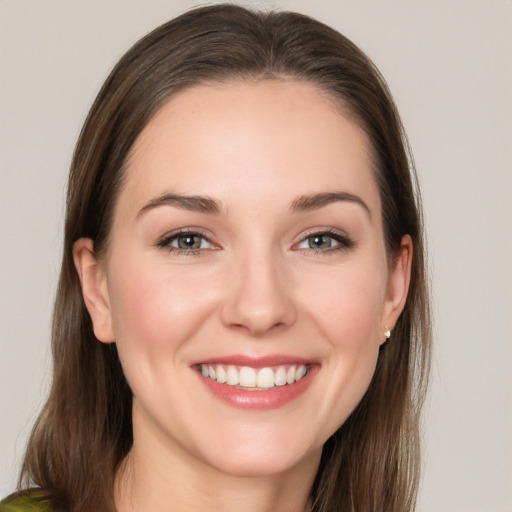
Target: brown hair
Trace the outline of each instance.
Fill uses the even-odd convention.
[[[326,443],[312,492],[314,512],[404,512],[414,509],[419,475],[419,415],[425,392],[430,359],[430,321],[425,269],[420,201],[412,160],[403,128],[386,83],[370,60],[352,43],[330,27],[300,14],[284,12],[257,13],[235,5],[219,5],[195,9],[157,28],[134,45],[116,65],[93,104],[79,137],[69,177],[63,260],[54,313],[53,332],[54,375],[50,395],[32,432],[20,478],[20,486],[38,485],[51,493],[54,508],[77,512],[114,511],[113,488],[115,472],[132,445],[131,407],[132,397],[113,344],[99,343],[94,337],[91,321],[86,309],[72,258],[73,243],[82,236],[93,239],[96,252],[101,252],[108,241],[115,203],[123,177],[123,166],[131,146],[153,115],[171,96],[189,86],[229,80],[252,80],[288,78],[310,82],[329,94],[367,133],[374,153],[375,175],[381,193],[386,247],[391,262],[404,234],[410,234],[414,248],[410,289],[406,306],[394,329],[392,340],[382,346],[372,384],[352,415]]]

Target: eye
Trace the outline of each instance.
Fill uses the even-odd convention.
[[[209,245],[205,238],[200,235],[194,234],[186,234],[182,235],[176,236],[167,245],[183,250],[193,250],[204,249]]]
[[[194,254],[203,250],[214,249],[215,247],[208,239],[207,237],[200,233],[187,231],[184,231],[167,236],[158,243],[159,247],[167,249],[171,252],[176,251],[183,254],[184,253]]]
[[[328,249],[340,243],[332,238],[334,237],[321,233],[323,234],[315,234],[307,237],[304,241],[299,244],[299,248],[320,249]]]
[[[317,252],[325,252],[346,249],[352,247],[353,243],[347,236],[339,233],[325,231],[323,232],[317,232],[309,234],[307,237],[300,241],[296,248],[302,250],[311,250]]]

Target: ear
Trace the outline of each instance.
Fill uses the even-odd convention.
[[[404,235],[401,240],[401,245],[394,259],[389,273],[385,301],[383,310],[382,327],[382,337],[381,344],[387,340],[386,331],[392,331],[393,328],[404,308],[406,301],[410,282],[412,259],[413,249],[412,240],[409,235]]]
[[[105,343],[112,343],[115,339],[112,324],[112,320],[108,290],[107,279],[103,264],[97,259],[94,253],[93,242],[90,238],[81,238],[74,243],[73,250],[73,257],[75,266],[80,280],[84,301],[92,320],[94,333],[97,339]]]

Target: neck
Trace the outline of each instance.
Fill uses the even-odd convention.
[[[134,443],[132,449],[116,475],[115,498],[118,512],[149,512],[155,510],[162,512],[169,512],[177,510],[223,512],[227,510],[244,510],[244,512],[309,512],[311,508],[310,495],[320,458],[320,452],[312,454],[295,466],[278,474],[266,475],[247,475],[229,474],[209,465],[180,446],[164,447],[146,434],[143,439],[139,439],[134,428]]]

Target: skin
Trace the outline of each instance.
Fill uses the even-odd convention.
[[[370,147],[364,132],[309,83],[278,81],[213,85],[191,88],[172,98],[146,126],[129,155],[125,182],[116,206],[108,250],[100,260],[95,257],[90,239],[80,239],[74,246],[75,262],[97,338],[103,343],[117,342],[122,365],[134,395],[134,446],[117,478],[116,499],[119,511],[190,510],[302,511],[309,509],[309,495],[324,443],[346,419],[363,396],[371,380],[386,329],[392,329],[404,305],[408,288],[412,247],[409,236],[403,237],[401,251],[390,261],[384,247],[380,198],[372,171]],[[284,354],[313,361],[316,371],[306,392],[290,402],[273,410],[240,410],[212,396],[191,364],[235,354],[254,356]],[[219,213],[209,213],[166,204],[154,206],[154,200],[168,193],[213,198],[219,206]],[[198,251],[172,250],[161,241],[181,228],[203,233]],[[358,200],[337,200],[302,211],[290,207],[301,197],[336,191],[350,194]],[[323,234],[321,249],[310,241],[312,233]],[[332,231],[339,241],[324,232]]]

